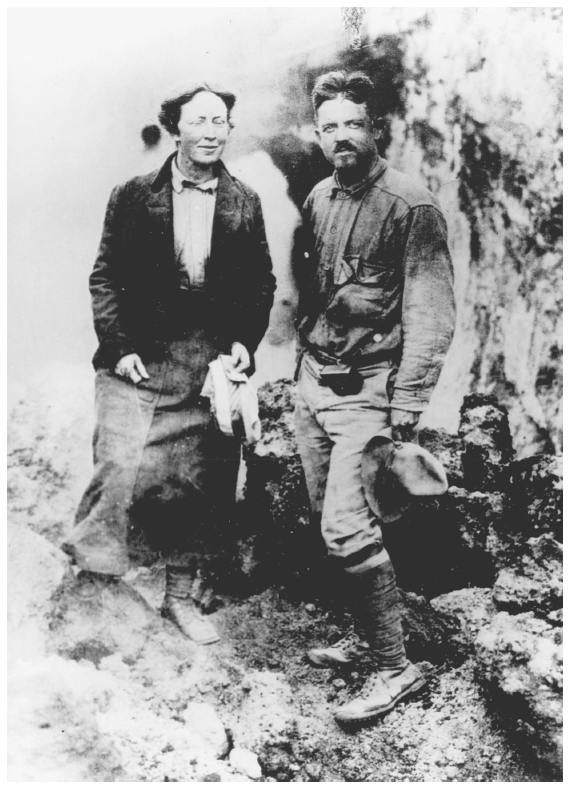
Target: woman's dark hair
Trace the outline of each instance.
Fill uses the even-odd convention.
[[[349,73],[342,71],[333,71],[320,76],[316,82],[311,95],[312,103],[315,117],[320,106],[326,101],[335,99],[340,95],[357,104],[365,104],[370,118],[374,120],[373,104],[374,96],[374,85],[371,79],[363,72],[358,71]]]
[[[177,94],[164,100],[161,105],[161,109],[158,115],[158,119],[161,125],[172,135],[178,134],[178,125],[180,118],[182,106],[189,102],[200,92],[210,92],[219,97],[224,103],[228,112],[228,124],[232,129],[231,117],[231,113],[236,101],[236,96],[231,92],[214,89],[204,82],[190,87],[182,92]]]

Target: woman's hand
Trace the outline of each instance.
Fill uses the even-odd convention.
[[[120,359],[115,368],[115,373],[121,377],[128,378],[135,384],[139,383],[143,378],[148,380],[149,376],[138,354],[133,353],[125,356]]]
[[[249,368],[251,364],[250,356],[245,346],[238,342],[232,344],[231,353],[231,363],[233,364],[235,373],[243,372]]]

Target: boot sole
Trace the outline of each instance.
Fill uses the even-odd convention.
[[[426,687],[428,681],[423,677],[417,680],[409,687],[400,692],[392,701],[390,704],[379,710],[376,710],[367,714],[356,717],[349,717],[345,718],[337,715],[334,716],[337,723],[342,724],[360,723],[373,720],[389,712],[401,701],[407,697],[416,693]]]
[[[309,664],[313,667],[321,669],[330,668],[348,668],[352,667],[356,664],[356,660],[352,660],[345,662],[343,662],[327,659],[322,660],[306,655],[306,659]]]

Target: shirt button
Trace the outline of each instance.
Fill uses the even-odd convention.
[[[326,271],[330,270],[331,267],[330,264],[324,264],[323,269]]]
[[[378,333],[373,336],[373,340],[376,342],[380,342],[383,338],[383,335]]]
[[[337,226],[335,225],[334,224],[331,228],[331,232],[332,234],[336,234],[337,230]]]
[[[346,197],[346,192],[342,191],[339,192],[339,197],[344,198]]]

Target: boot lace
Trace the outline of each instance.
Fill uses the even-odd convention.
[[[381,689],[387,689],[387,685],[383,677],[377,671],[368,676],[358,695],[361,698],[365,699],[377,693]]]
[[[362,637],[353,629],[337,642],[331,646],[344,652],[350,652],[354,650],[359,650],[368,646]]]

